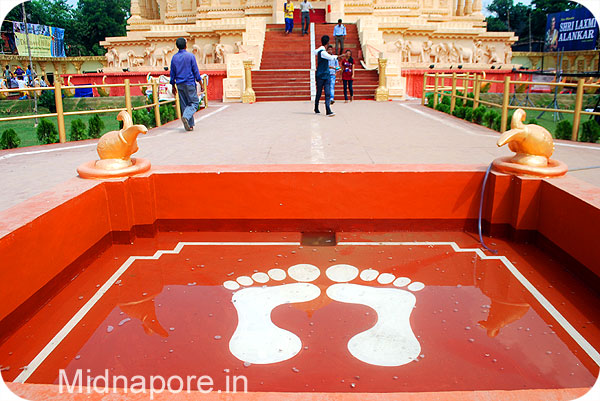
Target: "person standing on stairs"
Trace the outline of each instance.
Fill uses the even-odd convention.
[[[330,104],[330,98],[331,94],[330,92],[331,86],[330,82],[329,61],[337,59],[336,55],[331,55],[326,51],[326,47],[329,43],[330,39],[328,35],[324,35],[321,39],[322,46],[316,49],[315,51],[317,58],[317,68],[315,73],[316,83],[316,92],[314,113],[320,114],[319,107],[320,96],[324,89],[325,95],[326,116],[332,116],[336,115],[331,111]]]
[[[336,75],[339,69],[340,69],[338,60],[337,58],[333,60],[329,60],[330,78],[330,104],[335,104],[334,95],[334,91],[336,80]],[[334,50],[332,45],[327,45],[327,52],[331,55],[333,55]]]
[[[346,34],[346,28],[342,23],[342,19],[338,19],[338,24],[334,26],[333,37],[334,35],[335,41],[335,53],[339,55],[343,54],[344,48],[344,41]],[[339,53],[338,50],[338,44],[339,46]]]
[[[344,92],[345,103],[349,102],[348,101],[348,88],[350,93],[350,101],[353,101],[353,91],[354,69],[354,62],[351,50],[346,50],[344,57],[341,61],[342,77]]]
[[[293,27],[293,22],[294,6],[291,0],[287,0],[287,1],[284,5],[285,30],[285,35],[292,33]]]
[[[301,13],[302,33],[302,37],[304,34],[308,34],[308,32],[310,24],[310,16],[309,12],[312,8],[312,12],[315,13],[315,11],[311,4],[311,3],[306,0],[303,0],[300,4]]]

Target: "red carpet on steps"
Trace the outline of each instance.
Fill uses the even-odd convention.
[[[268,24],[265,40],[260,71],[253,71],[252,78],[257,101],[310,100],[310,46],[309,35],[301,35],[301,24],[295,21],[293,34],[285,35],[283,24]],[[352,24],[345,24],[347,32],[345,40],[345,48],[352,50],[355,63],[354,99],[373,99],[375,91],[378,85],[378,71],[368,71],[363,69],[361,64],[362,56],[356,26]],[[324,35],[329,35],[333,44],[333,24],[315,23],[315,36],[317,45],[320,45],[320,38]],[[343,87],[340,77],[335,88],[337,101],[343,100]]]

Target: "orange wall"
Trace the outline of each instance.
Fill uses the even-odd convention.
[[[480,191],[484,173],[481,166],[305,165],[273,166],[196,166],[156,167],[148,174],[133,178],[102,182],[74,179],[50,192],[38,196],[0,214],[0,277],[3,287],[0,297],[0,319],[3,319],[77,258],[111,232],[128,232],[136,226],[151,225],[158,220],[202,220],[233,219],[377,221],[387,219],[401,221],[426,221],[435,228],[444,227],[444,222],[474,220],[478,214]],[[600,222],[600,189],[569,177],[551,180],[527,179],[492,173],[488,185],[483,218],[493,225],[508,225],[516,230],[537,230],[600,277],[600,248],[594,243]]]

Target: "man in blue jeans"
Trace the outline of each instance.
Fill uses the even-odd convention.
[[[322,46],[315,50],[317,58],[317,68],[315,73],[316,83],[316,92],[314,113],[320,114],[319,107],[320,96],[324,89],[325,95],[326,116],[333,116],[336,114],[330,110],[331,91],[330,93],[331,85],[331,79],[329,70],[329,60],[337,60],[338,56],[331,55],[326,51],[326,47],[329,43],[330,39],[328,35],[324,35],[321,39]]]
[[[198,68],[195,56],[193,54],[186,51],[186,41],[183,37],[176,40],[176,45],[179,50],[172,58],[170,70],[170,82],[173,87],[173,92],[175,96],[179,96],[182,115],[182,121],[186,131],[192,131],[194,126],[194,120],[193,115],[198,110],[199,100],[197,93],[196,82],[202,81]]]

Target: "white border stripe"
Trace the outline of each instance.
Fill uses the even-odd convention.
[[[480,249],[462,249],[454,242],[339,242],[338,245],[369,246],[377,245],[378,246],[387,245],[404,246],[408,245],[417,246],[442,245],[451,246],[455,252],[471,252],[475,253],[483,260],[500,260],[513,275],[536,299],[573,339],[590,357],[596,364],[600,366],[600,354],[567,320],[536,288],[505,256],[488,256]]]
[[[24,383],[84,317],[119,278],[136,260],[156,260],[165,254],[179,254],[184,246],[300,246],[301,242],[179,242],[173,250],[159,250],[152,256],[130,256],[109,279],[69,321],[25,368],[13,382]],[[456,253],[464,253],[469,252],[477,254],[483,260],[500,260],[515,277],[536,299],[552,316],[590,357],[600,367],[600,354],[535,287],[520,272],[505,256],[488,256],[481,249],[471,248],[462,249],[454,242],[338,242],[337,245],[362,246],[450,246]]]
[[[73,329],[85,316],[119,278],[136,260],[156,260],[165,254],[179,254],[185,245],[196,246],[200,245],[205,246],[265,246],[297,246],[302,245],[298,242],[179,242],[173,250],[159,250],[152,256],[130,256],[119,268],[83,306],[40,352],[23,370],[16,378],[13,382],[23,383],[34,373],[41,364],[56,348]]]

